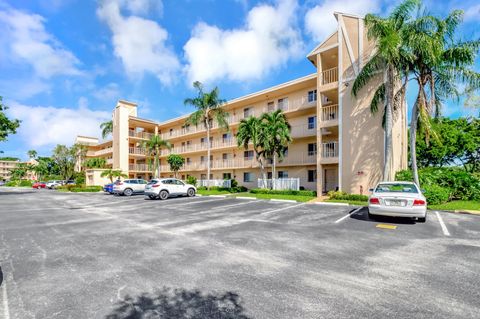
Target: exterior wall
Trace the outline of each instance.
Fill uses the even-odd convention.
[[[86,175],[86,185],[89,186],[102,186],[111,182],[110,181],[107,177],[102,177],[100,176],[104,169],[88,169],[85,171]]]
[[[113,168],[122,170],[124,172],[128,172],[129,166],[129,116],[137,117],[137,108],[136,104],[124,101],[119,101],[113,113]]]
[[[39,163],[35,160],[33,159],[29,159],[31,160],[25,162],[17,161],[5,161],[1,160],[0,163],[0,180],[9,180],[11,177],[11,170],[16,168],[17,165],[23,163],[32,165],[36,165]],[[34,171],[29,171],[25,177],[25,179],[31,180],[35,180],[37,179],[37,175]]]

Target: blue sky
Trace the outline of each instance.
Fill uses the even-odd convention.
[[[157,120],[165,120],[188,113],[192,110],[183,105],[183,99],[195,94],[191,87],[192,80],[200,80],[210,87],[218,84],[223,98],[230,99],[315,72],[305,55],[335,28],[334,10],[363,15],[369,12],[384,14],[395,4],[391,1],[377,0],[278,0],[264,1],[242,0],[110,0],[103,1],[74,0],[0,0],[0,94],[10,108],[9,114],[23,121],[18,133],[0,145],[6,156],[26,157],[26,150],[35,149],[42,155],[49,155],[56,143],[71,144],[77,134],[99,136],[98,124],[110,118],[112,109],[119,98],[139,103],[139,116]],[[465,21],[461,29],[464,38],[479,37],[480,4],[476,1],[456,1],[426,1],[425,6],[433,13],[444,14],[453,8],[465,9]],[[443,112],[452,117],[468,114],[479,114],[450,101]]]

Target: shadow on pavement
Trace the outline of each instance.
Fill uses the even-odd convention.
[[[198,290],[174,289],[164,288],[154,293],[142,293],[141,295],[134,297],[127,296],[116,304],[114,310],[105,317],[108,319],[129,319],[160,318],[183,319],[189,318],[196,319],[247,319],[251,318],[244,314],[244,309],[242,305],[238,294],[231,292],[227,292],[223,294],[212,293],[208,294],[204,294]]]
[[[416,224],[416,221],[414,219],[407,217],[399,217],[381,216],[369,217],[368,214],[368,208],[364,207],[359,212],[350,215],[350,218],[362,221],[380,223],[378,222],[384,223],[412,225]]]
[[[27,194],[34,193],[37,191],[33,190],[29,190],[31,189],[26,190],[22,190],[8,191],[2,191],[0,188],[0,196],[3,195],[16,195]]]

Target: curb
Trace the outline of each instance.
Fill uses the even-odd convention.
[[[226,195],[208,195],[210,197],[221,198],[225,198],[228,196]]]
[[[253,200],[258,200],[257,198],[253,197],[238,196],[234,196],[232,197],[238,199]]]
[[[275,199],[270,199],[270,201],[277,202],[284,202],[293,203],[297,203],[297,201],[295,200],[291,200]]]
[[[314,202],[313,204],[319,205],[330,206],[357,206],[355,205],[351,205],[347,203],[343,203],[329,202]]]
[[[466,210],[456,210],[452,211],[444,211],[447,212],[453,212],[459,214],[465,214],[476,215],[480,215],[480,211]]]

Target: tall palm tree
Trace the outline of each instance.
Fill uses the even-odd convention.
[[[436,139],[436,134],[431,125],[431,117],[440,115],[442,103],[445,99],[452,98],[458,99],[460,95],[458,87],[459,84],[466,85],[471,91],[480,88],[480,74],[474,70],[475,63],[480,47],[480,41],[459,41],[456,32],[463,18],[463,12],[459,10],[454,10],[444,19],[427,15],[421,16],[407,25],[407,31],[402,35],[414,57],[408,68],[418,85],[417,97],[412,109],[410,128],[410,151],[412,171],[415,183],[420,186],[416,157],[416,150],[417,130],[423,130],[427,143],[431,135]]]
[[[111,183],[113,183],[113,178],[127,178],[128,176],[128,175],[123,173],[121,170],[107,169],[103,171],[102,170],[101,177],[106,177],[110,179]]]
[[[266,139],[264,138],[265,132],[265,126],[261,119],[253,116],[241,120],[238,129],[236,136],[238,147],[243,146],[245,150],[248,150],[250,142],[252,144],[256,159],[259,164],[263,181],[264,187],[266,187],[265,182],[266,182],[265,163],[264,148]]]
[[[280,160],[283,159],[286,150],[288,146],[292,141],[290,133],[290,126],[284,114],[281,110],[279,110],[272,112],[262,114],[261,120],[264,126],[264,134],[261,136],[264,141],[264,155],[272,160],[272,188],[275,188],[276,161],[278,156]]]
[[[152,172],[153,176],[160,177],[160,161],[161,149],[164,148],[171,149],[171,145],[168,141],[164,140],[159,136],[161,135],[152,135],[148,141],[144,142],[144,146],[149,154],[154,157],[154,162]]]
[[[100,128],[102,129],[102,138],[104,139],[113,132],[113,121],[111,120],[100,124]]]
[[[392,180],[391,172],[393,151],[392,140],[393,113],[402,107],[406,89],[406,81],[399,91],[395,89],[397,83],[404,77],[408,62],[411,57],[409,53],[404,47],[402,34],[406,26],[407,22],[411,20],[412,12],[419,4],[421,0],[406,0],[395,8],[387,18],[382,18],[373,14],[367,14],[365,17],[365,22],[368,38],[375,41],[376,49],[375,53],[362,69],[352,85],[352,94],[356,97],[361,89],[374,81],[378,81],[378,76],[383,74],[383,78],[376,88],[370,106],[370,110],[374,115],[378,110],[378,106],[382,101],[384,105],[384,113],[383,124],[385,132],[385,160],[383,172],[383,180]]]
[[[227,119],[228,115],[221,106],[225,104],[225,101],[219,97],[219,90],[217,86],[210,92],[204,92],[202,83],[197,81],[193,83],[194,88],[198,91],[197,97],[184,99],[184,105],[190,105],[198,109],[190,115],[186,121],[186,124],[190,124],[194,125],[203,124],[207,133],[207,180],[210,180],[211,165],[210,160],[211,152],[210,137],[213,121],[215,119],[221,129],[228,130],[229,128]]]
[[[29,150],[27,153],[27,155],[28,155],[30,159],[34,159],[36,158],[38,154],[37,155],[37,151],[33,150]]]

